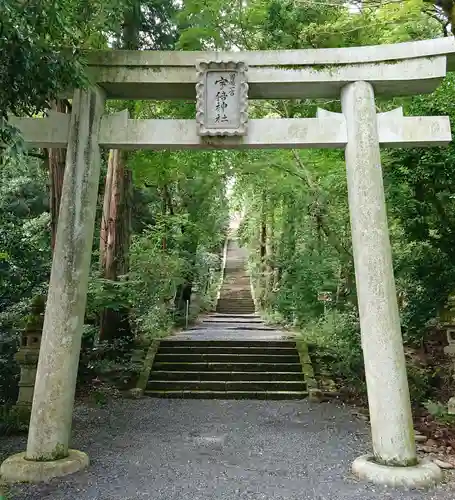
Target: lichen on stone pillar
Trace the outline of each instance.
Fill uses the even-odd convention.
[[[88,458],[84,453],[69,449],[74,398],[86,303],[100,171],[100,149],[98,143],[99,128],[104,107],[104,93],[99,87],[85,90],[75,90],[73,101],[58,226],[45,312],[42,337],[35,384],[26,452],[9,458],[2,464],[0,471],[4,479],[19,480],[18,469],[23,480],[44,480],[78,470],[88,464]]]
[[[373,86],[367,82],[360,81],[345,85],[342,91],[342,109],[346,119],[348,141],[345,152],[351,229],[361,332],[370,415],[373,455],[359,458],[354,464],[354,472],[360,476],[378,482],[383,482],[390,478],[390,484],[398,484],[401,478],[417,483],[440,480],[440,470],[429,465],[421,468],[417,460],[406,367],[393,269],[380,155],[377,119]]]

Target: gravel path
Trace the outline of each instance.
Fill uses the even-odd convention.
[[[167,400],[117,400],[102,408],[77,407],[75,414],[73,446],[89,452],[92,463],[87,471],[44,485],[25,485],[12,489],[12,500],[238,500],[392,500],[454,500],[454,484],[446,484],[427,492],[389,490],[355,481],[350,472],[350,464],[355,457],[369,449],[368,430],[365,423],[354,418],[348,409],[331,403],[317,404],[306,401],[290,402]],[[25,438],[3,440],[2,455],[25,448]]]

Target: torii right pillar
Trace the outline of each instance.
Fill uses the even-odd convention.
[[[364,80],[347,84],[342,91],[342,110],[346,120],[347,134],[347,143],[345,151],[349,203],[362,344],[369,404],[373,449],[373,455],[365,455],[355,460],[353,470],[356,475],[367,480],[392,486],[423,487],[441,480],[441,471],[435,464],[417,459],[410,399],[393,270],[379,147],[378,122],[376,111],[373,86]]]

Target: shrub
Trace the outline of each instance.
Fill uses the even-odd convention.
[[[302,334],[306,341],[316,346],[318,351],[329,354],[332,359],[330,368],[334,376],[341,378],[356,389],[364,389],[364,368],[360,337],[360,331],[358,317],[356,312],[353,308],[351,311],[341,313],[336,311],[329,311],[325,317],[306,325],[303,330]]]

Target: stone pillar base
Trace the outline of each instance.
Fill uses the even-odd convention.
[[[69,455],[65,458],[53,461],[35,461],[25,459],[26,452],[13,455],[6,459],[0,466],[0,473],[3,481],[11,483],[22,482],[28,482],[32,483],[47,482],[53,478],[65,476],[85,469],[89,464],[89,458],[87,454],[77,450],[69,450]]]
[[[376,463],[372,455],[362,455],[353,462],[352,469],[353,473],[360,478],[378,484],[394,487],[403,487],[409,489],[427,488],[434,485],[442,480],[442,473],[440,468],[432,462],[427,460],[420,460],[416,466],[387,466]]]

